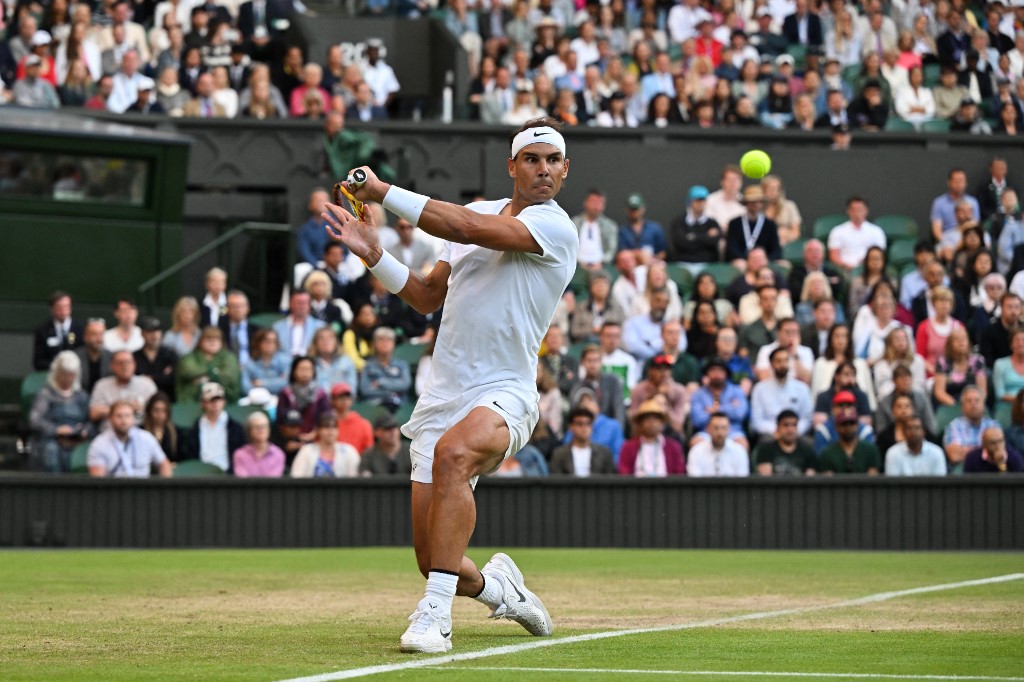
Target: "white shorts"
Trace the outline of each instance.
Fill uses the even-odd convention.
[[[455,399],[444,399],[428,394],[421,395],[408,423],[402,427],[402,433],[412,440],[410,448],[412,465],[411,480],[422,483],[432,483],[432,470],[435,446],[441,437],[475,408],[480,406],[487,407],[504,418],[510,434],[510,444],[502,457],[502,461],[522,449],[529,441],[539,418],[539,407],[536,393],[527,393],[518,387],[492,384],[480,387]],[[478,477],[473,477],[470,483],[474,488]]]

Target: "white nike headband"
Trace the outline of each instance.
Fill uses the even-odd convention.
[[[515,158],[522,149],[530,144],[541,143],[551,144],[559,149],[564,157],[566,156],[566,145],[563,137],[558,131],[551,127],[547,126],[530,128],[519,133],[513,139],[511,151],[511,158]]]

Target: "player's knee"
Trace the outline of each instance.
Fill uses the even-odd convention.
[[[442,440],[437,445],[435,449],[433,467],[433,477],[435,482],[441,480],[463,479],[467,480],[474,475],[477,457],[475,452],[463,444],[453,441]]]

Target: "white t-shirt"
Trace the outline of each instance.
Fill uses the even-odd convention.
[[[489,384],[511,384],[528,394],[536,394],[536,368],[539,350],[560,299],[575,271],[579,242],[576,227],[557,203],[550,201],[525,208],[517,217],[528,229],[542,249],[542,254],[494,251],[480,246],[445,242],[440,259],[449,263],[452,270],[426,392],[439,398],[456,398],[475,388]],[[508,199],[471,203],[468,208],[482,214],[497,215],[509,203]]]
[[[584,220],[579,231],[580,244],[578,258],[580,263],[585,264],[602,263],[604,259],[604,252],[601,239],[600,227],[596,221],[592,222]]]
[[[796,358],[808,369],[812,368],[814,364],[814,355],[811,349],[802,345],[798,345],[795,357],[791,354],[790,361],[790,377],[793,378],[792,373]],[[775,341],[760,348],[755,363],[755,370],[758,370],[770,367],[770,356],[773,351],[779,347],[779,343]]]
[[[749,476],[750,470],[750,457],[744,448],[734,441],[727,439],[721,450],[715,450],[712,446],[710,439],[704,439],[691,448],[687,462],[687,475],[693,477]]]
[[[841,260],[845,263],[861,264],[864,260],[868,249],[872,246],[877,246],[885,251],[887,242],[883,230],[878,226],[866,221],[857,229],[849,220],[834,228],[829,235],[828,244],[829,250],[839,249]]]
[[[571,450],[574,466],[575,476],[586,477],[590,476],[591,470],[591,464],[592,452],[590,447],[580,448],[572,446]]]

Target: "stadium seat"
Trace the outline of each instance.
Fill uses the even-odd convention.
[[[786,53],[793,57],[794,61],[794,69],[798,71],[803,71],[806,66],[806,62],[807,46],[801,43],[797,43],[787,46]]]
[[[71,453],[70,468],[70,473],[88,473],[87,460],[88,451],[91,441],[77,444]]]
[[[887,121],[884,130],[891,132],[916,132],[916,126],[912,123],[896,116],[890,116]]]
[[[932,63],[923,65],[923,84],[925,87],[932,88],[939,85],[941,77],[941,65],[937,63]]]
[[[995,408],[995,413],[994,417],[1004,429],[1008,429],[1012,424],[1012,404],[1004,401],[998,401]]]
[[[685,299],[693,289],[694,277],[690,271],[678,263],[668,263],[666,267],[669,278],[677,284],[680,297]]]
[[[741,274],[740,271],[729,263],[706,263],[702,269],[701,274],[706,273],[711,274],[720,288],[723,289],[729,285],[735,278]]]
[[[950,406],[944,405],[939,407],[936,411],[936,423],[939,435],[943,434],[946,429],[951,422],[962,414],[961,409],[959,404]]]
[[[173,471],[173,477],[192,477],[215,476],[222,476],[226,473],[215,465],[196,459],[189,459],[176,464]]]
[[[893,214],[880,216],[872,221],[882,229],[889,241],[900,239],[908,238],[916,240],[920,235],[920,231],[918,223],[911,216]]]
[[[852,65],[845,67],[842,72],[842,79],[852,86],[860,75],[863,68],[861,64],[852,64]]]
[[[28,374],[22,381],[20,390],[22,413],[27,422],[35,397],[46,383],[48,375],[48,371],[40,371]]]
[[[201,407],[199,403],[185,402],[179,402],[172,405],[171,414],[171,420],[178,429],[190,430],[201,415]]]
[[[236,404],[229,404],[226,408],[229,417],[244,426],[249,416],[255,412],[261,411],[260,407],[253,405],[244,406]]]
[[[256,326],[266,328],[270,328],[284,316],[278,313],[258,313],[260,314],[251,315],[249,319],[250,323]]]
[[[823,241],[827,243],[827,241],[830,231],[835,227],[848,220],[848,217],[844,214],[829,214],[820,217],[815,220],[813,224],[812,233],[813,237]]]
[[[914,264],[914,248],[917,240],[907,239],[899,239],[890,243],[888,251],[888,262],[898,269],[907,263]]]
[[[794,265],[798,265],[803,263],[803,250],[806,240],[802,239],[798,239],[783,246],[782,251],[782,258]]]
[[[567,350],[567,355],[575,359],[580,360],[582,352],[585,347],[592,344],[592,342],[588,340],[573,343]]]
[[[380,416],[387,413],[387,409],[377,404],[366,401],[359,401],[354,403],[352,409],[372,423]]]
[[[404,401],[399,407],[394,416],[399,426],[406,424],[409,420],[415,407],[415,401]]]
[[[927,121],[922,124],[921,130],[924,132],[940,132],[944,133],[949,131],[950,127],[950,121],[943,119],[934,119],[936,120]]]
[[[415,370],[415,367],[426,349],[427,344],[418,344],[404,343],[396,346],[394,353],[394,357],[405,361],[409,364],[411,370]]]

